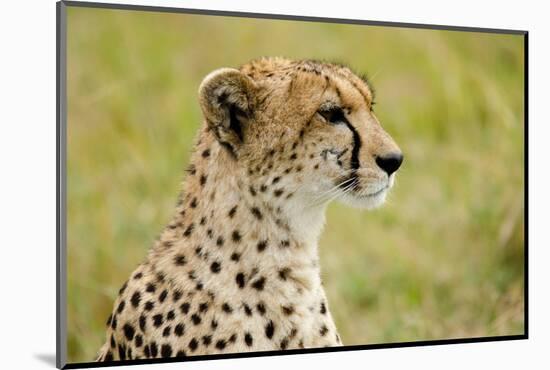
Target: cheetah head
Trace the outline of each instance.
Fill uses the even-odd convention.
[[[263,58],[248,63],[238,69],[222,68],[211,73],[203,81],[199,89],[199,99],[208,129],[225,148],[234,162],[242,169],[243,177],[251,184],[268,184],[281,191],[283,196],[301,199],[308,205],[321,205],[335,199],[360,208],[373,208],[382,204],[394,182],[396,172],[403,160],[403,155],[394,140],[384,131],[373,111],[373,93],[366,79],[359,77],[346,66],[309,60],[295,61],[282,58]]]

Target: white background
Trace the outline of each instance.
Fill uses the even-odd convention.
[[[0,158],[1,162],[0,193],[0,314],[1,368],[53,368],[55,349],[55,32],[55,4],[54,0],[24,1],[3,1],[0,26],[1,49]],[[549,96],[550,45],[548,12],[543,1],[452,1],[360,1],[342,0],[325,2],[315,1],[278,0],[269,2],[247,0],[221,1],[141,1],[127,0],[126,3],[271,13],[482,27],[530,30],[529,61],[529,132],[530,175],[529,180],[529,251],[530,339],[521,341],[377,350],[188,363],[140,366],[131,368],[194,369],[274,369],[302,367],[313,368],[393,368],[400,367],[430,369],[495,368],[503,369],[536,368],[549,368],[548,352],[550,348],[549,321],[549,239],[545,210],[548,206],[549,181],[548,170]]]

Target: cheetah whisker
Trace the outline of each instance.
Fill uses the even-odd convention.
[[[307,207],[310,208],[315,207],[325,203],[328,203],[340,196],[349,192],[350,192],[355,185],[355,178],[349,178],[339,183],[334,187],[314,199],[313,202]],[[342,187],[345,183],[345,185],[342,189]]]
[[[314,198],[314,200],[318,200],[335,191],[338,191],[342,189],[340,188],[348,182],[348,181],[352,181],[355,180],[351,177],[350,177],[338,183],[328,190],[318,195]],[[346,172],[343,176],[347,175],[348,170]],[[349,171],[350,174],[353,171]]]
[[[331,202],[335,199],[346,194],[352,190],[355,184],[354,183],[350,183],[343,188],[342,189],[338,189],[332,196],[325,200],[322,200],[315,205],[313,206],[317,206],[323,204],[327,204]]]

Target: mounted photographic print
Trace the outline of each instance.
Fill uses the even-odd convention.
[[[68,368],[214,359],[527,338],[526,233],[526,69],[527,31],[466,28],[108,4],[69,2],[58,2],[58,367]]]

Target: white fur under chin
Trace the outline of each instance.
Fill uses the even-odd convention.
[[[388,189],[386,189],[375,195],[369,196],[357,196],[350,194],[346,194],[336,199],[347,205],[355,208],[364,209],[368,209],[368,210],[377,208],[383,205],[387,197]]]
[[[370,184],[371,191],[365,194],[349,192],[335,194],[324,202],[319,202],[320,183],[315,184],[308,194],[296,194],[285,206],[285,212],[288,216],[290,221],[290,226],[294,231],[294,235],[302,242],[316,252],[316,246],[325,224],[325,219],[326,208],[332,199],[354,208],[372,210],[380,207],[385,203],[388,192],[393,187],[394,181],[394,175],[392,174],[385,185],[377,184]],[[330,188],[326,183],[325,187]]]
[[[325,223],[325,217],[326,203],[312,207],[304,206],[308,204],[308,201],[297,196],[287,204],[285,208],[290,220],[292,220],[291,226],[296,232],[295,234],[307,245],[315,246],[317,243]]]

